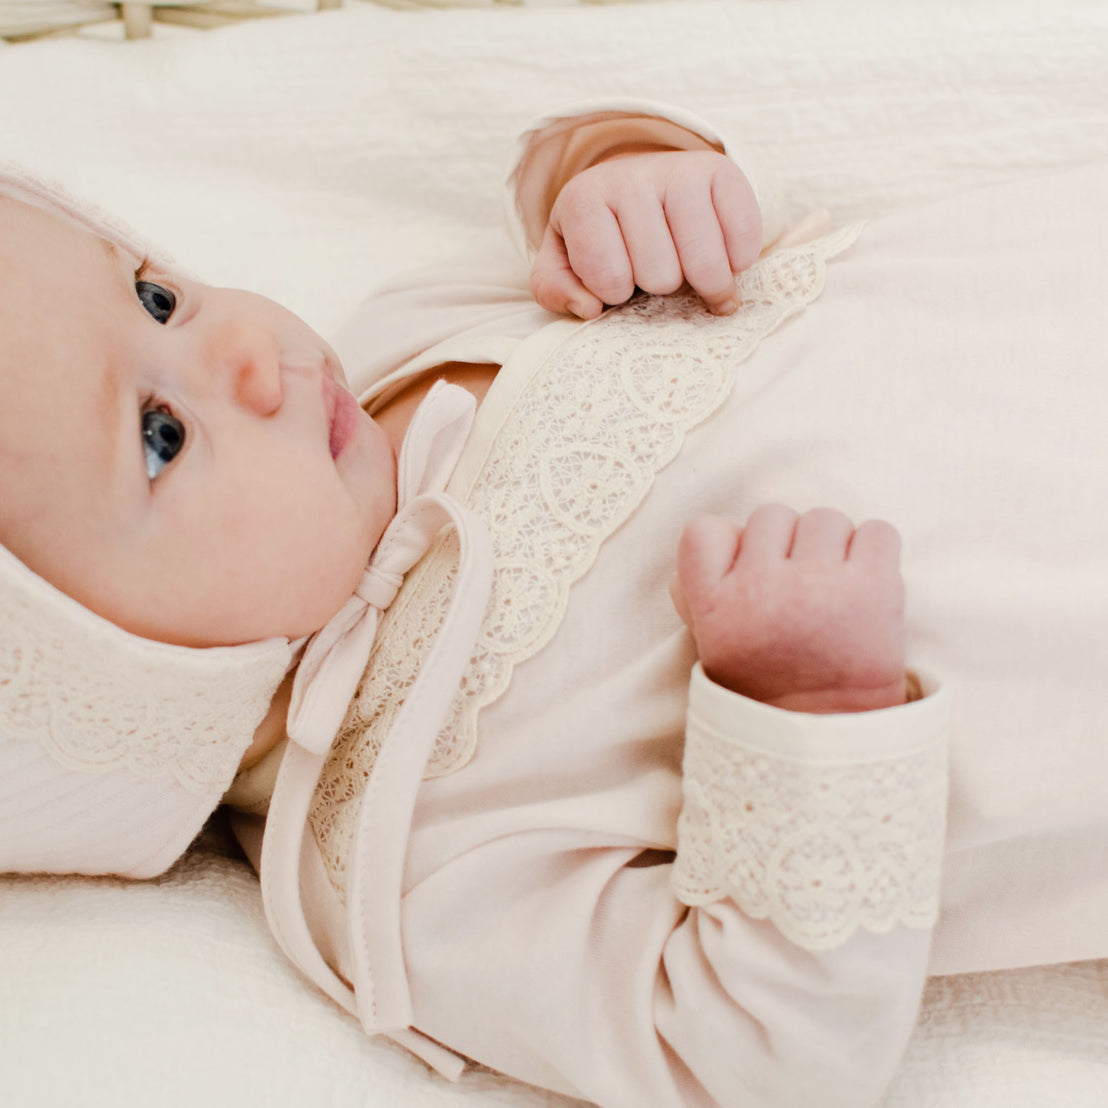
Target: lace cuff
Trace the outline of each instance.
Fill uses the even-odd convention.
[[[846,942],[858,929],[885,933],[899,923],[920,929],[932,926],[936,918],[945,820],[948,697],[924,679],[924,699],[901,707],[871,712],[823,716],[786,712],[744,698],[709,682],[698,664],[692,677],[684,766],[684,804],[678,827],[678,851],[673,873],[674,893],[686,904],[699,906],[728,896],[752,919],[770,919],[790,941],[810,950],[826,950]]]

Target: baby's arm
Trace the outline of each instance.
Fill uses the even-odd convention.
[[[404,900],[414,994],[429,999],[419,1028],[485,1064],[599,1103],[675,1108],[707,1103],[729,1108],[856,1108],[878,1102],[911,1033],[925,978],[931,927],[935,917],[945,804],[946,704],[941,692],[887,711],[816,715],[780,710],[732,693],[705,678],[698,665],[691,683],[676,857],[670,862],[665,835],[654,844],[629,840],[592,807],[571,805],[565,825],[547,809],[523,834],[498,834],[418,885]],[[660,796],[657,765],[648,753],[638,773],[601,785],[614,814]]]
[[[652,102],[623,100],[575,106],[565,112],[539,120],[521,136],[504,185],[508,238],[492,236],[482,241],[477,256],[403,275],[372,294],[331,340],[356,395],[361,396],[399,368],[440,343],[458,341],[447,360],[497,361],[506,343],[525,337],[551,320],[544,307],[563,312],[579,300],[583,315],[599,313],[602,301],[567,270],[557,274],[553,256],[538,264],[537,279],[548,284],[537,306],[528,287],[528,271],[542,248],[555,203],[564,190],[567,204],[577,190],[598,183],[606,163],[638,162],[626,155],[634,151],[671,155],[710,154],[731,183],[743,179],[741,207],[749,189],[761,234],[750,239],[772,243],[785,227],[783,199],[772,175],[761,167],[756,153],[684,110]],[[685,260],[690,279],[717,309],[727,302],[717,291],[731,281],[730,270],[747,264],[741,252],[723,268],[716,261],[714,282],[700,275],[705,266]],[[658,290],[665,287],[632,266],[631,278]],[[711,233],[725,242],[719,220]],[[615,298],[621,291],[604,289],[603,295]]]
[[[535,301],[547,309],[593,319],[607,305],[623,304],[637,288],[656,294],[672,293],[687,282],[716,314],[729,314],[737,305],[734,275],[754,261],[762,247],[762,220],[756,196],[741,169],[726,155],[712,151],[621,150],[618,146],[612,155],[572,177],[559,191],[540,247],[532,265],[530,284]]]
[[[775,707],[814,713],[850,712],[891,707],[905,702],[904,591],[899,572],[900,538],[891,525],[873,519],[856,528],[843,514],[824,507],[801,515],[781,505],[766,505],[755,511],[743,528],[721,517],[702,517],[685,528],[678,550],[678,574],[672,591],[678,610],[691,630],[706,675],[725,688]]]
[[[733,649],[767,683],[784,673],[791,680],[756,690],[771,700],[797,692],[798,678],[813,675],[809,708],[832,686],[840,698],[874,682],[896,685],[888,701],[904,700],[897,535],[886,525],[852,526],[837,513],[817,512],[801,518],[780,507],[759,510],[743,530],[710,518],[691,525],[681,549],[681,597],[717,682],[695,666],[690,684],[676,843],[665,828],[676,802],[658,771],[658,730],[609,776],[592,781],[584,768],[565,822],[544,804],[522,834],[497,833],[418,885],[405,899],[405,928],[420,1030],[487,1065],[598,1103],[665,1108],[711,1103],[730,1108],[851,1108],[876,1102],[898,1063],[916,1019],[936,912],[945,809],[946,697],[940,692],[884,710],[808,712],[785,710],[727,690]],[[641,840],[616,823],[623,811],[657,831]],[[819,617],[845,620],[850,635],[820,627]],[[773,643],[789,642],[789,665],[775,657]],[[606,798],[598,810],[589,799],[599,788]]]

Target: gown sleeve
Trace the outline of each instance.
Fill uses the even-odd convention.
[[[579,831],[550,829],[497,839],[451,863],[411,891],[405,900],[406,946],[419,953],[410,969],[419,1027],[465,1054],[519,1078],[611,1107],[858,1108],[876,1103],[893,1074],[916,1021],[936,913],[945,810],[948,695],[924,679],[922,699],[900,707],[857,714],[814,716],[768,708],[712,684],[697,667],[691,680],[677,854],[590,843]]]
[[[528,285],[529,261],[540,240],[558,191],[572,176],[619,148],[641,143],[677,150],[713,149],[727,154],[743,168],[762,209],[764,243],[778,239],[784,226],[783,203],[774,179],[759,163],[755,154],[690,113],[648,100],[624,99],[576,105],[532,123],[517,141],[505,175],[504,202],[508,233],[483,236],[464,260],[422,269],[396,279],[368,298],[332,339],[353,391],[367,404],[381,398],[377,386],[404,364],[423,355],[436,346],[444,346],[444,360],[499,362],[505,343],[518,341],[559,316],[538,307],[531,299]]]
[[[540,245],[553,204],[562,187],[576,174],[624,147],[644,145],[673,150],[713,150],[727,155],[741,167],[757,198],[763,218],[763,246],[772,244],[784,230],[785,212],[782,194],[774,176],[762,165],[755,152],[692,113],[669,105],[644,99],[620,99],[584,102],[536,121],[519,137],[506,177],[505,208],[509,231],[518,251],[529,259]]]

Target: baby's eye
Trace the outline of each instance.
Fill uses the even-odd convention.
[[[140,303],[156,322],[164,324],[168,321],[176,307],[176,299],[173,292],[156,283],[144,280],[137,280],[135,287]]]
[[[141,419],[142,436],[148,478],[152,480],[182,451],[185,440],[185,430],[183,424],[164,405],[150,408],[143,411]]]

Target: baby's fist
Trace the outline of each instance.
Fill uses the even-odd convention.
[[[743,528],[721,517],[705,516],[693,521],[684,531],[679,547],[675,602],[694,637],[705,672],[713,681],[751,698],[786,709],[813,712],[845,712],[882,708],[905,702],[904,590],[899,571],[900,538],[893,526],[881,521],[869,521],[856,528],[842,513],[822,507],[801,515],[779,504],[757,508]]]
[[[581,171],[563,186],[553,205],[546,232],[531,269],[531,291],[537,303],[550,310],[593,319],[605,306],[625,303],[637,288],[652,294],[671,294],[686,282],[713,312],[726,315],[737,308],[735,276],[754,261],[762,247],[762,221],[756,196],[741,169],[722,153],[703,151],[655,151],[621,154]]]

